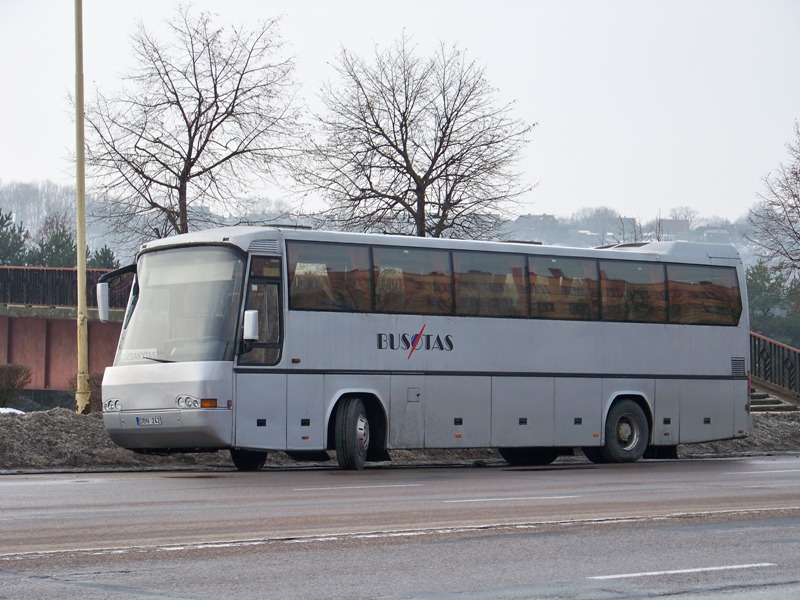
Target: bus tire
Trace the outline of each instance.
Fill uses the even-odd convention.
[[[603,454],[601,447],[597,446],[593,446],[591,447],[582,447],[581,449],[583,453],[592,463],[599,464],[603,464],[608,462]]]
[[[339,467],[345,470],[362,470],[365,464],[370,440],[369,422],[362,399],[350,397],[342,400],[336,411],[335,430],[335,448]]]
[[[617,463],[635,462],[642,458],[649,442],[649,427],[645,413],[637,403],[627,398],[614,403],[607,416],[605,426],[605,443],[602,449],[602,454],[608,462]]]
[[[240,449],[231,447],[230,452],[231,458],[234,464],[239,471],[251,472],[260,470],[265,464],[267,457],[267,452]]]
[[[560,455],[560,451],[556,448],[542,447],[520,447],[516,448],[499,448],[498,451],[503,459],[510,464],[516,466],[542,466],[551,464]]]

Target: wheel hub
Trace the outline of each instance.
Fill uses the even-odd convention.
[[[623,450],[629,451],[636,447],[639,441],[640,434],[636,420],[631,415],[623,415],[618,421],[616,429],[616,436],[619,443]]]
[[[364,415],[360,415],[358,418],[356,428],[356,440],[359,453],[363,454],[368,450],[370,434],[369,431],[369,425],[368,421]]]

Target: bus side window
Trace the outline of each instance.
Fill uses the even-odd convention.
[[[738,325],[742,310],[742,303],[735,268],[726,267],[670,264],[667,268],[669,291],[669,322],[679,324],[716,325]]]
[[[369,248],[365,246],[322,242],[303,242],[291,241],[287,243],[289,272],[289,309],[294,310],[333,311],[346,312],[368,312],[372,310],[371,301],[371,268]]]
[[[277,282],[251,280],[249,285],[245,310],[257,310],[259,315],[258,326],[258,338],[250,351],[240,356],[239,364],[276,364],[280,358],[280,333],[279,286]]]
[[[526,291],[523,278],[525,269],[525,258],[519,255],[492,253],[483,253],[467,251],[454,251],[453,256],[455,275],[455,298],[456,314],[467,316],[506,317],[526,317],[528,312]]]
[[[373,253],[376,276],[376,310],[380,312],[441,315],[452,315],[452,272],[450,266],[450,255],[448,251],[381,246],[373,246]]]
[[[570,257],[530,256],[529,261],[531,296],[531,316],[537,318],[572,320],[598,320],[597,265],[596,260]]]
[[[331,285],[325,265],[317,264],[308,264],[298,263],[294,272],[290,289],[291,307],[296,310],[329,310],[337,306]]]
[[[405,291],[403,283],[403,275],[400,269],[393,267],[386,267],[381,269],[378,275],[376,290],[376,296],[377,310],[380,312],[403,312],[405,304]]]
[[[618,321],[661,323],[666,322],[666,282],[663,264],[628,261],[600,261],[603,320]]]

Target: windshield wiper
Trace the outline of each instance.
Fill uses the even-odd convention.
[[[172,363],[176,362],[175,360],[165,359],[149,356],[142,356],[142,358],[153,361],[161,363]]]

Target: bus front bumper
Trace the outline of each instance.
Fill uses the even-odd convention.
[[[216,450],[230,447],[232,442],[233,420],[233,411],[226,408],[214,409],[185,409],[106,412],[103,416],[105,427],[111,439],[119,446],[133,450],[159,452],[190,452]]]

